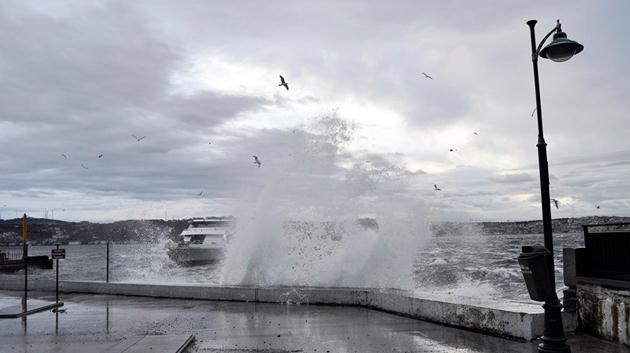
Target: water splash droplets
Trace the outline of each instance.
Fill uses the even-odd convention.
[[[347,286],[413,288],[413,264],[417,248],[430,234],[425,217],[424,206],[414,198],[406,180],[407,174],[403,167],[392,164],[383,158],[373,165],[355,157],[348,149],[355,132],[354,125],[334,115],[317,118],[302,134],[294,134],[289,146],[291,157],[284,163],[276,163],[285,167],[263,175],[262,189],[243,194],[234,213],[238,220],[235,239],[229,244],[221,283],[266,286],[288,285],[303,286]]]

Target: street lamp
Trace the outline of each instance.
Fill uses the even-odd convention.
[[[549,185],[549,177],[546,144],[543,134],[542,115],[540,96],[538,68],[538,56],[557,62],[562,62],[568,60],[574,55],[583,50],[583,45],[568,39],[566,35],[562,30],[559,20],[556,25],[542,40],[538,46],[536,45],[535,32],[534,28],[537,22],[535,19],[527,22],[530,28],[534,77],[538,131],[538,153],[543,223],[544,244],[551,254],[548,265],[550,273],[549,275],[554,294],[552,298],[546,300],[543,306],[545,312],[544,327],[544,334],[541,338],[542,342],[538,347],[538,352],[570,352],[570,348],[566,344],[566,338],[564,334],[561,312],[562,307],[555,293],[555,278],[553,256],[552,224]],[[543,48],[545,41],[555,32],[553,39],[550,44]]]

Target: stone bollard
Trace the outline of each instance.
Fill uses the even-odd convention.
[[[577,292],[576,249],[570,248],[563,248],[563,266],[564,284],[568,287],[563,292],[563,298],[562,302],[563,306],[563,323],[565,332],[575,332],[578,328],[577,306],[578,308]]]
[[[575,313],[577,310],[577,294],[576,256],[576,249],[570,248],[563,248],[563,267],[564,283],[568,288],[563,291],[563,303],[564,311],[570,313]]]

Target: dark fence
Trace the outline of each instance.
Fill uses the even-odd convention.
[[[104,244],[69,244],[59,245],[60,248],[65,250],[65,258],[59,261],[62,280],[87,280],[94,281],[103,280],[108,282],[110,278],[110,243]],[[55,263],[51,255],[51,250],[56,249],[56,245],[45,244],[47,245],[28,245],[28,278],[47,280],[54,279],[56,271],[47,271],[54,269]],[[22,277],[24,272],[23,245],[11,245],[0,244],[0,282],[4,276],[17,276]],[[121,256],[128,257],[136,254],[135,249],[127,249],[121,254],[120,248],[126,245],[121,245],[118,249],[114,246],[114,251],[118,251],[119,261]],[[119,262],[117,267],[127,271],[127,266]],[[119,271],[119,275],[123,275],[123,271]],[[130,267],[129,271],[134,270]]]
[[[23,252],[23,248],[20,246],[0,246],[0,273],[9,273],[18,271],[23,268],[24,264],[23,258],[22,256]]]
[[[1,248],[0,246],[0,264],[5,264],[14,261],[23,259],[22,258],[22,253],[23,249],[22,246],[16,246],[6,247],[2,246]]]
[[[583,276],[617,280],[630,281],[630,223],[615,223],[611,224],[584,225],[585,247],[580,257],[578,269],[578,275]]]

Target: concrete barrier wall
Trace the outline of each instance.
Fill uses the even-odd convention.
[[[468,329],[493,335],[531,340],[541,336],[543,332],[544,315],[540,306],[527,304],[500,302],[453,296],[447,299],[437,300],[432,297],[420,295],[399,290],[371,290],[368,307],[388,311],[415,318]]]
[[[600,285],[583,283],[578,282],[577,288],[578,314],[579,325],[585,332],[604,339],[630,346],[630,290],[626,289],[612,288],[608,288]]]
[[[447,299],[437,300],[427,295],[424,296],[402,290],[390,289],[319,287],[258,287],[236,286],[172,285],[133,283],[109,283],[85,281],[60,281],[60,291],[68,293],[82,293],[143,296],[171,298],[212,300],[304,304],[350,305],[359,306],[390,312],[409,317],[477,331],[493,335],[524,340],[532,340],[542,335],[544,315],[540,306],[528,304],[504,303],[452,296]],[[29,281],[29,289],[37,291],[55,291],[55,282],[47,280]],[[18,278],[0,281],[0,289],[15,290],[23,290],[23,281]]]

